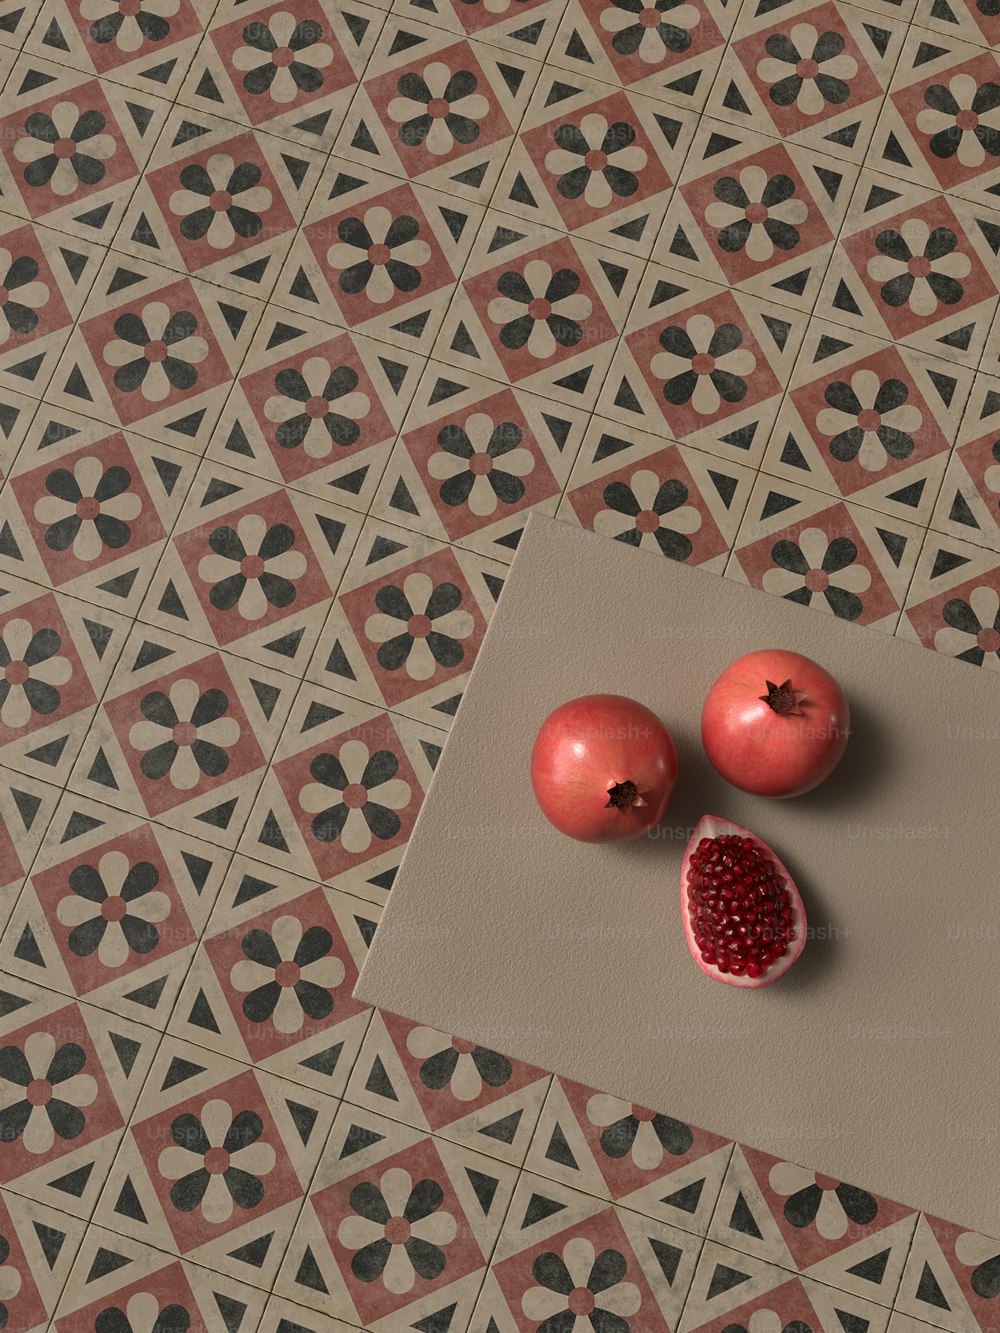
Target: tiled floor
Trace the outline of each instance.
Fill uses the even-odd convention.
[[[405,1333],[820,1333],[985,1333],[1000,1320],[1000,1242],[745,1146],[351,999],[353,987],[529,511],[550,515],[995,671],[1000,662],[1000,0],[0,0],[0,1327],[11,1333]],[[969,1115],[968,1146],[992,1169],[996,1139]]]

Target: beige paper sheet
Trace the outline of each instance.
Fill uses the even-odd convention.
[[[1000,1074],[1000,880],[997,857],[1000,685],[996,675],[548,519],[531,517],[356,991],[361,998],[985,1232],[1000,1236]],[[571,842],[549,827],[535,805],[527,775],[531,743],[546,712],[566,698],[599,690],[632,695],[660,713],[673,733],[681,764],[677,791],[658,836],[607,848]],[[841,767],[823,787],[792,802],[770,801],[736,792],[715,775],[699,749],[699,716],[707,686],[734,656],[771,645],[813,655],[840,679],[853,705],[854,734]],[[679,865],[688,830],[706,812],[726,815],[769,840],[797,879],[815,934],[792,973],[762,992],[737,991],[703,977],[686,950],[679,919]]]

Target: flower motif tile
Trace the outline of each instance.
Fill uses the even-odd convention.
[[[959,539],[983,545],[1000,554],[1000,381],[983,374],[976,376],[954,449],[950,456],[932,520],[933,529]]]
[[[923,524],[929,521],[973,381],[973,374],[956,363],[943,361],[901,344],[895,346],[869,335],[815,319],[810,326],[764,459],[765,473],[806,484],[886,513]]]
[[[728,460],[758,466],[806,326],[806,316],[792,309],[773,305],[747,293],[723,288],[657,264],[649,264],[597,404],[598,413],[624,427],[637,427],[688,444]]]
[[[549,228],[489,210],[433,351],[437,359],[586,410],[592,409],[637,289],[643,265],[637,258]]]
[[[229,856],[212,844],[66,792],[61,801],[12,918],[0,942],[0,965],[9,973],[145,1024],[164,1024],[168,1018],[223,880]]]
[[[544,59],[553,40],[560,20],[566,6],[566,0],[396,0],[386,6],[403,19],[411,18],[458,35],[466,35],[517,54],[530,56],[538,60]]]
[[[834,161],[792,141],[784,145],[754,130],[703,117],[652,255],[658,261],[696,277],[704,277],[807,312],[813,307],[858,175],[850,164]]]
[[[44,403],[35,415],[0,500],[0,570],[30,577],[93,604],[128,614],[136,612],[195,473],[197,462],[195,456],[166,444],[155,444]]]
[[[139,614],[144,621],[222,647],[235,654],[296,675],[303,674],[362,526],[360,517],[350,511],[206,459],[184,505]]]
[[[944,536],[931,530],[927,534],[907,597],[904,613],[896,632],[899,637],[916,642],[952,658],[989,671],[1000,671],[1000,554]]]
[[[960,38],[983,47],[1000,47],[1000,11],[994,12],[993,0],[918,0],[913,21],[922,28],[929,29],[936,35]]]
[[[922,529],[915,525],[842,500],[831,504],[831,497],[787,481],[761,474],[756,483],[725,575],[814,610],[892,633],[896,626],[917,559]]]
[[[636,90],[677,106],[701,110],[720,65],[741,5],[731,0],[611,0],[570,0],[548,57],[550,64],[615,85]]]
[[[368,510],[422,369],[419,355],[269,305],[208,447],[208,458],[363,513]]]
[[[553,1079],[525,1165],[532,1172],[699,1235],[706,1235],[733,1148],[729,1141],[689,1125],[667,1114],[641,1107],[564,1078]]]
[[[47,783],[64,784],[126,639],[129,624],[124,617],[2,573],[0,577],[0,662],[3,674],[0,684],[0,763]]]
[[[292,1238],[275,1288],[276,1294],[377,1333],[426,1323],[428,1327],[466,1327],[514,1189],[516,1170],[481,1154],[343,1103]]]
[[[177,105],[170,114],[145,173],[131,201],[116,240],[116,248],[251,295],[266,296],[274,285],[280,266],[316,186],[323,165],[319,153],[259,130],[243,129],[224,119]]]
[[[175,1333],[255,1333],[267,1299],[262,1291],[200,1266],[183,1261],[119,1232],[95,1226],[89,1228],[57,1310],[52,1333],[94,1333],[94,1329],[116,1333],[146,1333],[146,1329]]]
[[[997,1275],[1000,1268],[1000,1242],[932,1216],[921,1214],[907,1261],[896,1305],[894,1319],[912,1316],[912,1328],[917,1329],[917,1320],[954,1333],[983,1333],[996,1326],[996,1302],[1000,1294]],[[906,1327],[892,1333],[910,1333],[911,1321],[907,1320]]]
[[[239,851],[281,870],[330,883],[355,897],[384,905],[445,739],[444,732],[307,683],[298,695],[273,762],[248,823]]]
[[[1000,212],[866,170],[861,175],[817,305],[834,321],[914,346],[934,355],[975,367],[982,355],[998,305],[997,256],[1000,251]]]
[[[3,1009],[0,1083],[3,1093],[3,1136],[0,1142],[0,1180],[9,1199],[14,1194],[86,1220],[92,1212],[153,1059],[160,1035],[150,1028],[7,975],[2,982]]]
[[[916,1212],[868,1190],[746,1147],[736,1146],[709,1233],[713,1240],[889,1308],[895,1300],[917,1219]]]
[[[882,14],[874,15],[841,0],[786,0],[776,5],[767,0],[749,0],[740,11],[725,64],[709,98],[707,112],[731,125],[766,127],[767,133],[860,164],[864,159],[906,32],[905,25]]]
[[[131,89],[138,88],[172,100],[197,49],[213,6],[196,0],[134,0],[123,5],[119,0],[44,0],[26,45],[28,51]]]
[[[163,1039],[93,1218],[100,1225],[254,1287],[269,1290],[335,1113],[336,1100],[168,1035]]]
[[[364,1106],[516,1166],[522,1164],[551,1080],[549,1073],[484,1046],[440,1032],[397,1015],[378,1010],[374,1014],[344,1096],[354,1106]]]
[[[332,0],[299,0],[293,7],[283,0],[220,0],[179,94],[179,102],[326,151],[330,147],[372,52],[385,17],[380,10],[360,0],[337,3]]]
[[[0,382],[5,390],[42,397],[98,271],[102,251],[93,242],[12,216],[0,216]]]
[[[475,374],[465,374],[433,360],[426,367],[401,435],[391,456],[371,512],[379,517],[506,561],[511,560],[530,510],[553,514],[584,437],[586,414],[514,388],[504,388]]]
[[[540,70],[537,61],[390,14],[358,91],[335,142],[336,154],[439,189],[444,193],[487,204],[515,132],[521,120]]]
[[[314,315],[418,353],[429,351],[482,219],[483,209],[458,198],[334,157],[329,160],[314,199],[279,280],[273,300],[307,316]]]
[[[3,1308],[3,1325],[22,1333],[42,1333],[46,1330],[84,1234],[85,1224],[82,1220],[29,1198],[3,1191],[0,1195],[0,1255],[0,1304]]]
[[[692,140],[695,119],[693,114],[668,109],[652,99],[549,66],[542,73],[495,194],[492,206],[643,257],[648,256]]]
[[[754,475],[753,470],[682,445],[664,444],[661,438],[630,430],[624,438],[617,424],[593,417],[557,516],[641,549],[722,574],[752,490]]]
[[[370,1019],[370,1008],[351,996],[381,912],[376,906],[330,888],[238,855],[230,865],[211,923],[198,951],[168,1027],[173,1034],[334,1096],[343,1093]]]
[[[854,1333],[887,1333],[890,1311],[847,1291],[842,1291],[805,1277],[791,1276],[787,1270],[709,1240],[701,1254],[679,1333],[722,1333],[723,1328],[744,1333],[759,1329],[793,1330],[797,1333],[840,1333],[849,1329]]]
[[[232,849],[236,844],[297,686],[292,677],[138,622],[131,633],[69,782],[73,791],[182,830],[190,830]]]
[[[463,548],[450,546],[369,518],[353,555],[308,672],[308,678],[437,727],[449,727],[506,575],[506,566]]]
[[[577,1326],[660,1333],[677,1328],[697,1262],[701,1240],[666,1223],[613,1205],[525,1171],[518,1183],[470,1328],[470,1333],[488,1333],[495,1328],[516,1333],[532,1333],[540,1327],[571,1328]]]
[[[234,376],[244,356],[262,310],[260,301],[113,251],[108,254],[52,380],[46,397],[66,410],[132,429],[146,436],[196,452],[203,452]]]
[[[0,189],[5,210],[46,223],[59,230],[106,244],[113,238],[127,203],[166,119],[168,107],[160,98],[139,88],[127,90],[58,61],[21,54],[4,89],[4,111],[0,119]]]

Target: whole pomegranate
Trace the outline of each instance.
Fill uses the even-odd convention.
[[[703,707],[701,723],[702,742],[707,757],[722,777],[743,791],[770,797],[793,797],[813,789],[831,773],[843,755],[849,735],[850,715],[847,700],[837,681],[814,660],[792,651],[769,649],[748,653],[726,668],[711,687]]]
[[[658,717],[643,705],[626,697],[608,694],[585,695],[558,706],[542,723],[531,754],[531,781],[536,798],[547,819],[565,835],[585,842],[618,842],[638,837],[662,817],[677,782],[677,761],[670,734]]]

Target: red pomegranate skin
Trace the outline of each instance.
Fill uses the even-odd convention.
[[[668,730],[653,712],[633,699],[611,694],[592,694],[568,701],[551,712],[540,728],[531,756],[531,782],[538,804],[551,824],[570,838],[593,843],[625,841],[640,836],[662,817],[675,787],[677,772],[676,753]]]
[[[778,648],[752,652],[731,663],[712,685],[703,707],[701,723],[702,745],[709,760],[724,779],[741,790],[763,796],[783,798],[805,794],[825,780],[841,760],[848,741],[850,725],[850,708],[841,686],[823,667],[804,655]],[[790,705],[787,693],[775,695],[772,685],[780,691],[787,681],[795,699]],[[777,709],[767,698],[776,699]]]

